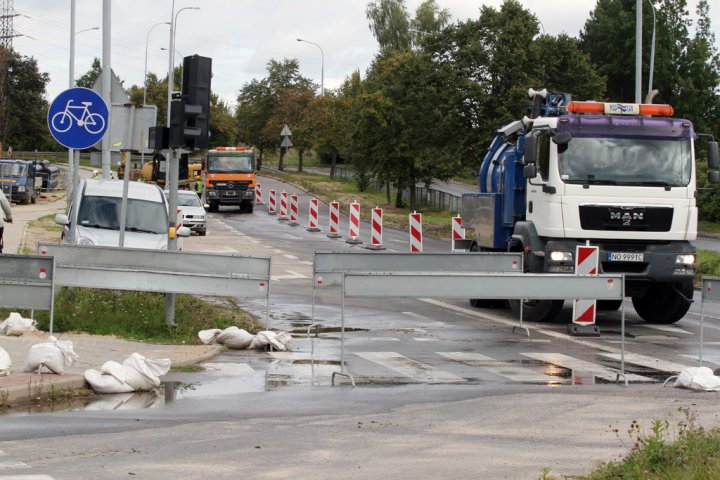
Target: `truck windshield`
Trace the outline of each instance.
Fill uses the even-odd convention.
[[[0,163],[0,177],[21,176],[27,175],[27,164],[16,163]]]
[[[625,138],[594,138],[574,137],[563,152],[559,153],[559,167],[561,179],[566,183],[654,186],[688,186],[692,171],[691,140],[687,138],[667,139]]]
[[[214,173],[228,172],[247,173],[253,173],[252,157],[246,156],[210,156],[208,159],[208,171]]]
[[[82,201],[78,215],[78,224],[85,227],[115,230],[119,230],[121,207],[121,198],[98,196],[85,196]],[[163,203],[132,199],[128,199],[126,230],[145,233],[161,234],[166,233],[167,223],[167,216],[166,209]]]

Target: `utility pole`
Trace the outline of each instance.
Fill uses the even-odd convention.
[[[641,85],[642,81],[642,14],[643,8],[642,6],[643,0],[636,0],[636,34],[635,45],[636,43],[635,54],[635,103],[641,103],[642,87]]]
[[[168,200],[169,233],[168,244],[168,250],[173,251],[177,250],[176,230],[177,224],[177,200],[178,178],[178,160],[175,158],[176,150],[170,146],[166,159],[165,184],[169,191]],[[172,93],[174,89],[174,31],[175,27],[174,22],[174,8],[175,0],[173,0],[171,8],[168,57],[169,57],[168,70],[167,115],[167,127],[169,128],[171,124],[171,115]],[[175,295],[171,293],[166,294],[165,315],[165,323],[168,325],[175,325]]]
[[[103,0],[103,45],[102,50],[103,54],[102,65],[102,74],[101,95],[110,109],[112,104],[111,99],[111,78],[112,74],[111,69],[111,0]],[[109,179],[111,171],[111,156],[108,132],[102,138],[102,179]]]

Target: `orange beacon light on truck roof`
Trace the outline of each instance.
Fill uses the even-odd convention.
[[[581,102],[573,101],[568,104],[567,108],[568,112],[575,113],[604,114],[627,115],[671,116],[675,113],[672,106],[665,104],[644,104],[622,103],[596,102]]]

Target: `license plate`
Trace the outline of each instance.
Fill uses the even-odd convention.
[[[644,262],[644,255],[645,254],[641,253],[612,252],[614,253],[608,253],[608,261],[629,262]]]

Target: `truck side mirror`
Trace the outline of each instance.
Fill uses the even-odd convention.
[[[572,140],[572,136],[570,132],[566,131],[560,131],[555,133],[552,137],[553,143],[560,146],[565,145]]]
[[[537,175],[537,168],[535,164],[534,163],[532,164],[528,164],[524,166],[523,170],[523,174],[524,178],[528,179],[532,179],[536,177]]]
[[[710,170],[717,170],[720,166],[720,162],[718,144],[716,141],[708,141],[708,166]]]
[[[524,158],[524,162],[526,165],[535,164],[536,162],[536,153],[537,137],[533,135],[525,135]],[[526,178],[529,178],[526,174]]]

